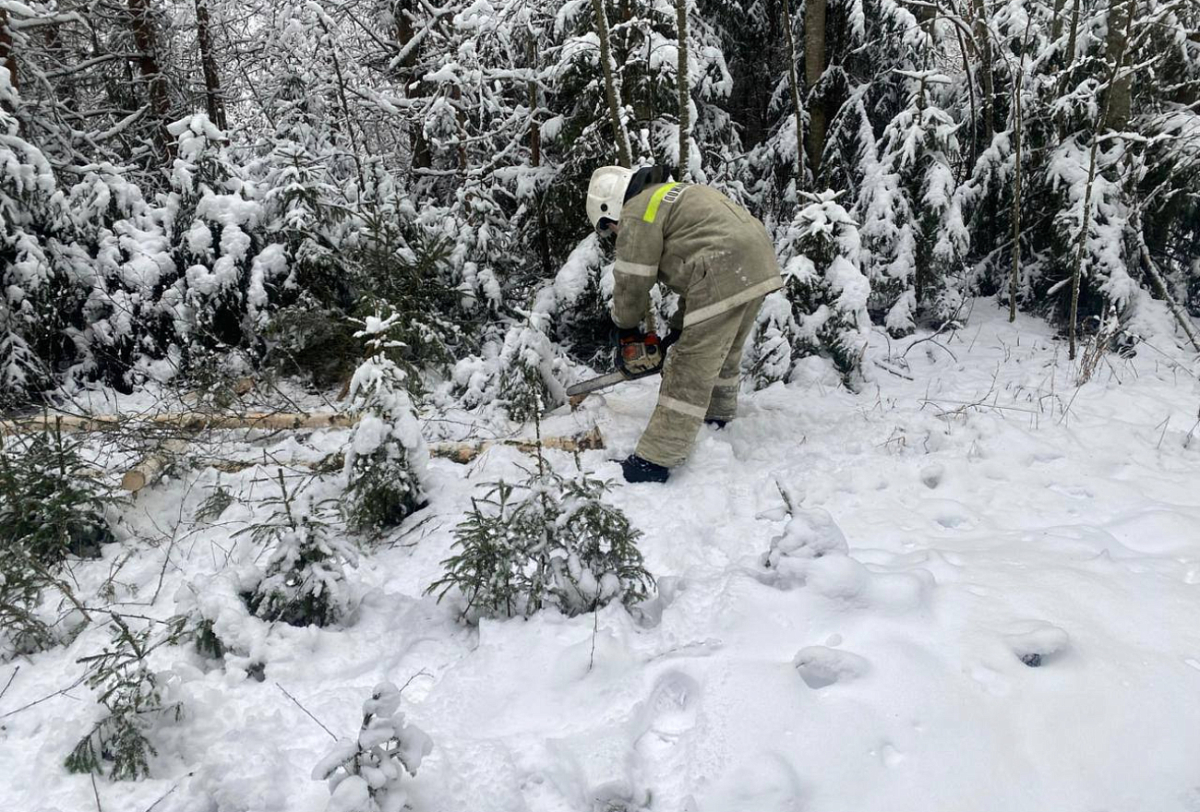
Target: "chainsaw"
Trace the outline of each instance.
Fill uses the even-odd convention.
[[[568,388],[567,394],[573,401],[593,392],[601,390],[622,382],[658,375],[662,372],[665,362],[666,350],[680,336],[678,330],[665,339],[660,339],[655,332],[646,333],[635,341],[622,342],[616,355],[617,370],[583,381]],[[633,362],[638,362],[636,366],[643,367],[635,371],[629,365]]]

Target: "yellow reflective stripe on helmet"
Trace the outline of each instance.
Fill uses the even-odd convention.
[[[671,190],[680,184],[673,182],[664,185],[654,192],[650,200],[649,204],[643,217],[644,221],[650,223],[654,222],[660,205],[663,199]]]

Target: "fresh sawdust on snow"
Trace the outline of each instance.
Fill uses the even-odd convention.
[[[347,629],[300,629],[251,621],[244,638],[265,665],[265,681],[247,678],[253,657],[230,657],[222,670],[187,647],[157,651],[169,699],[183,701],[184,718],[157,731],[151,781],[96,784],[103,809],[167,812],[319,812],[329,791],[309,774],[334,742],[274,684],[279,683],[337,736],[353,736],[373,685],[407,682],[402,709],[435,743],[410,789],[417,812],[587,812],[622,809],[703,812],[1059,812],[1200,810],[1200,436],[1195,361],[1145,348],[1131,361],[1109,356],[1091,383],[1077,389],[1063,349],[1043,323],[1024,318],[1010,326],[981,302],[966,329],[936,341],[872,339],[875,357],[904,355],[912,382],[880,371],[860,395],[842,389],[823,361],[804,362],[797,381],[743,396],[742,417],[721,432],[704,428],[692,459],[665,485],[618,486],[611,497],[644,533],[641,546],[659,594],[634,617],[618,606],[571,620],[551,613],[468,628],[456,623],[456,605],[426,597],[475,485],[501,476],[517,478],[528,456],[496,446],[467,467],[431,461],[432,504],[360,565],[358,615]],[[126,511],[128,543],[74,569],[83,595],[133,546],[139,551],[120,571],[121,610],[167,618],[184,583],[257,556],[247,537],[231,538],[249,514],[236,504],[216,524],[193,523],[193,512],[218,477],[210,470],[158,485]],[[0,721],[0,807],[75,812],[96,807],[91,779],[66,774],[61,761],[100,712],[82,686]],[[610,448],[580,455],[584,469],[614,480],[654,407],[655,381],[630,384],[545,418],[543,434],[571,434],[599,422]],[[77,660],[103,646],[107,632],[93,627],[67,646],[0,667],[0,683],[21,666],[0,706],[3,715],[77,680]],[[272,468],[221,475],[221,482],[250,496],[270,493]],[[314,434],[308,445],[327,452],[346,445],[348,431]],[[576,464],[571,455],[550,451],[547,459],[565,471]],[[295,439],[275,439],[288,457]]]

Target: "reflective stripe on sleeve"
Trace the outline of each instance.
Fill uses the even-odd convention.
[[[654,265],[631,262],[617,258],[614,270],[618,272],[636,276],[652,277],[656,277],[658,273],[658,266]]]

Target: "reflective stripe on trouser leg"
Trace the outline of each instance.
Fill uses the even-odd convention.
[[[737,414],[737,402],[740,385],[740,368],[745,344],[757,321],[757,315],[764,297],[760,297],[748,303],[741,311],[742,319],[732,345],[722,365],[719,377],[714,387],[706,415],[710,419],[726,421],[734,419]]]
[[[745,320],[746,305],[686,328],[668,352],[657,406],[635,452],[639,457],[666,467],[674,467],[685,461],[690,453],[703,418],[709,411],[713,391]]]

